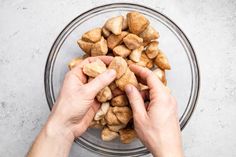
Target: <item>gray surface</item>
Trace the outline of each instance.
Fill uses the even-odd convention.
[[[49,111],[44,93],[43,79],[45,62],[51,45],[58,34],[68,22],[81,13],[95,6],[111,2],[107,0],[99,1],[90,0],[86,1],[70,0],[50,0],[44,1],[36,0],[32,1],[28,0],[0,0],[0,111],[0,156],[12,157],[15,156],[24,156],[32,142],[47,118]],[[153,0],[138,3],[154,8],[170,17],[182,28],[189,38],[196,50],[201,72],[201,91],[197,107],[191,120],[183,132],[184,149],[187,157],[210,156],[214,157],[229,156],[236,156],[236,127],[235,123],[236,119],[236,55],[235,51],[236,47],[236,1],[232,0],[220,0],[216,1],[212,0],[203,1],[191,0],[186,1],[180,0],[169,0],[157,1]],[[71,152],[71,156],[95,156],[80,148],[76,145],[74,145]]]

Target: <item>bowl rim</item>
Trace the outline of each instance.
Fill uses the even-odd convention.
[[[52,52],[55,50],[55,46],[61,39],[65,34],[67,29],[79,18],[95,10],[98,10],[106,7],[119,6],[124,6],[136,7],[145,9],[145,11],[149,10],[158,14],[168,20],[177,30],[183,37],[186,41],[192,53],[190,54],[193,59],[193,65],[194,63],[196,77],[195,84],[196,88],[194,89],[191,86],[191,94],[193,90],[195,90],[194,96],[192,101],[193,101],[192,105],[187,104],[187,105],[179,121],[183,121],[180,124],[181,131],[185,128],[189,121],[192,116],[197,104],[198,99],[200,90],[200,72],[198,62],[195,51],[190,41],[180,27],[167,16],[164,14],[154,9],[140,4],[128,3],[111,3],[107,4],[94,7],[82,13],[77,16],[66,25],[56,38],[53,43],[50,50],[46,61],[44,73],[44,86],[46,99],[50,110],[52,109],[52,106],[54,102],[55,98],[53,94],[53,88],[51,87],[52,83],[52,76],[49,75],[54,72],[53,71],[55,62],[56,55]],[[93,152],[99,153],[99,154],[112,156],[116,155],[123,156],[126,154],[122,153],[108,154],[106,153],[108,152],[95,149],[91,149],[85,146],[87,144],[84,144],[81,140],[79,144],[78,142],[79,138],[74,141],[82,147]],[[145,150],[140,150],[143,152],[140,154],[138,154],[138,156],[143,155],[150,153],[147,149]],[[134,154],[130,154],[127,156],[137,156],[134,151]],[[190,102],[190,97],[189,100]]]

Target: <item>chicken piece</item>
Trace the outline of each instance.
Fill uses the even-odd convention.
[[[128,35],[123,38],[123,41],[128,48],[132,50],[140,47],[140,45],[141,47],[143,43],[143,39],[134,34],[129,33]]]
[[[167,85],[167,79],[166,81],[165,71],[158,68],[154,70],[153,69],[153,73],[161,80],[164,85]]]
[[[131,53],[131,49],[130,51],[125,45],[120,45],[116,46],[113,50],[114,55],[116,56],[120,56],[124,58],[125,58]]]
[[[106,87],[104,88],[100,91],[98,93],[96,97],[96,98],[98,101],[104,103],[102,102],[107,102],[107,101],[112,99],[112,93],[109,87]]]
[[[132,50],[131,54],[129,56],[130,59],[135,62],[139,62],[141,57],[142,52],[144,48],[144,46],[140,46],[139,48]]]
[[[142,53],[141,56],[140,61],[136,64],[144,67],[146,67],[147,64],[150,60],[145,53]]]
[[[160,49],[159,52],[157,56],[154,61],[154,62],[157,66],[163,70],[170,70],[171,68],[171,67],[166,56],[165,55]]]
[[[137,64],[135,62],[131,60],[127,60],[128,67],[129,66],[133,64]]]
[[[144,41],[149,41],[154,40],[159,38],[159,34],[153,27],[149,25],[143,32],[138,35],[142,38],[143,38]]]
[[[116,79],[118,79],[126,72],[127,68],[127,64],[125,60],[121,57],[114,57],[110,64],[109,63],[108,69],[114,69],[116,72]]]
[[[123,42],[123,38],[129,33],[125,31],[122,31],[120,35],[117,35],[111,34],[107,39],[108,48],[112,49]]]
[[[85,41],[84,41],[80,39],[80,40],[77,41],[77,43],[82,50],[87,54],[90,55],[91,54],[91,50],[93,43]]]
[[[121,125],[110,125],[106,126],[110,129],[109,130],[116,132],[119,132],[119,130],[124,128],[127,126],[123,124],[119,124]]]
[[[74,59],[69,62],[68,66],[70,70],[75,67],[75,66],[83,61],[83,57],[78,57]]]
[[[123,16],[116,16],[118,17],[113,17],[107,20],[107,22],[105,24],[105,28],[110,31],[114,34],[116,35],[120,35],[122,31],[122,27],[124,18]]]
[[[108,52],[107,42],[102,36],[101,40],[92,45],[91,52],[91,56],[97,56],[106,55]]]
[[[140,89],[141,91],[149,89],[149,87],[141,83],[139,83]]]
[[[154,65],[152,60],[148,58],[146,54],[144,53],[142,53],[141,56],[140,61],[137,63],[136,64],[140,66],[146,67],[150,69],[154,66],[152,65]]]
[[[94,77],[95,77],[102,73],[106,71],[106,66],[101,60],[97,58],[94,62],[89,63],[85,65],[84,65],[83,69],[83,73],[87,75],[87,76]]]
[[[130,32],[134,33],[135,34],[139,34],[145,30],[149,24],[149,20],[142,15],[141,13],[137,12],[131,12],[127,14],[127,21]]]
[[[123,21],[122,26],[122,30],[127,30],[128,29],[128,25],[127,18],[124,18]]]
[[[100,121],[92,120],[94,121],[91,121],[90,125],[89,123],[89,128],[103,128],[103,125],[101,125]]]
[[[153,59],[156,57],[159,51],[158,46],[158,42],[157,41],[153,41],[149,44],[148,45],[145,52],[148,57],[148,58]]]
[[[126,106],[122,107],[121,107],[116,106],[112,108],[112,110],[115,115],[119,121],[123,124],[127,125],[130,120],[133,117],[132,112],[130,108]]]
[[[105,114],[105,119],[107,123],[107,125],[120,125],[121,123],[113,112],[113,108],[112,110],[113,107],[109,107],[109,109],[106,115]]]
[[[135,87],[139,89],[139,87],[137,79],[133,72],[131,71],[130,70],[128,67],[124,75],[120,77],[120,78],[116,80],[116,84],[123,92],[124,90],[124,89],[127,84],[131,84],[135,86]]]
[[[134,129],[123,129],[119,130],[120,137],[120,141],[125,144],[129,144],[130,143],[137,137],[136,133]]]
[[[112,89],[112,96],[115,97],[120,95],[124,95],[125,93],[125,92],[121,90],[117,87],[117,89],[116,87],[113,91]]]
[[[111,90],[112,91],[116,89],[117,87],[115,82],[113,81],[109,86],[109,87]],[[108,66],[108,68],[109,68],[109,67]]]
[[[105,119],[105,117],[103,117],[103,118],[99,120],[99,123],[103,126],[105,126],[107,123]]]
[[[118,96],[117,96],[113,98],[112,97],[111,104],[112,106],[116,106],[120,107],[124,106],[128,106],[129,104],[127,97],[124,95],[120,95]]]
[[[143,44],[144,48],[145,47],[151,42],[149,41],[144,41]]]
[[[148,69],[152,69],[154,66],[154,64],[153,60],[149,60],[149,61],[146,65],[146,66]]]
[[[120,135],[118,133],[110,130],[106,127],[102,130],[101,135],[101,137],[103,141],[110,141],[118,137]]]
[[[92,43],[98,42],[101,38],[102,37],[101,34],[101,28],[95,28],[87,32],[82,35],[82,40],[89,42],[94,42]]]
[[[94,120],[98,121],[99,120],[100,120],[105,117],[105,116],[108,111],[110,106],[109,102],[105,102],[104,104],[103,102],[100,108],[97,112],[94,117]]]
[[[102,29],[102,34],[104,38],[106,38],[110,36],[111,34],[111,32],[104,27]]]

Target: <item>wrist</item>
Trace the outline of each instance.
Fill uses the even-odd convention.
[[[153,137],[151,141],[149,141],[150,148],[150,152],[152,153],[154,157],[169,157],[173,156],[178,157],[183,157],[183,151],[181,139],[180,137],[176,135],[174,136],[169,136],[167,132],[164,133],[166,134],[158,135],[157,137]]]
[[[37,137],[33,144],[31,149],[28,153],[27,156],[29,157],[54,156],[68,156],[68,155],[74,139],[70,132],[65,128],[64,128],[50,116],[50,117],[45,125]]]
[[[59,119],[61,118],[54,116],[56,115],[51,115],[48,120],[43,130],[44,130],[44,131],[46,135],[47,136],[53,138],[61,138],[62,140],[66,140],[67,142],[72,143],[74,139],[74,136],[69,127],[64,124],[63,124],[62,120]]]

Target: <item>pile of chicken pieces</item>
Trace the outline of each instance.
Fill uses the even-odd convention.
[[[159,37],[159,33],[151,26],[149,21],[145,16],[138,12],[130,12],[125,16],[118,16],[108,19],[102,28],[95,28],[83,34],[81,38],[77,42],[79,46],[85,53],[85,55],[74,59],[69,63],[69,69],[73,68],[87,57],[92,56],[102,56],[106,55],[115,57],[108,66],[102,62],[98,57],[94,61],[83,66],[83,73],[88,76],[88,82],[108,69],[114,69],[116,72],[116,79],[108,86],[103,89],[97,94],[96,99],[102,104],[91,123],[90,127],[98,128],[102,128],[101,137],[103,141],[110,141],[118,137],[119,137],[121,142],[127,144],[131,142],[137,137],[134,129],[132,117],[132,111],[127,98],[125,94],[124,89],[127,84],[131,84],[138,88],[141,91],[148,91],[148,87],[146,85],[139,83],[134,73],[129,69],[129,65],[134,64],[151,69],[156,76],[161,80],[165,86],[167,82],[165,74],[165,70],[170,70],[171,67],[166,56],[158,47],[159,43],[157,40]]]

